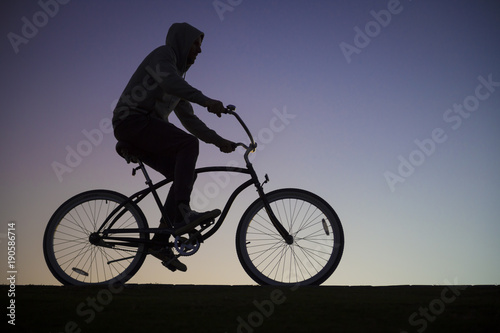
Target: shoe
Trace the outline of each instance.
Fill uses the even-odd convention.
[[[162,247],[158,249],[150,248],[149,253],[155,257],[161,260],[163,265],[173,272],[177,270],[184,272],[188,271],[187,270],[187,266],[178,260],[174,254],[171,248],[167,247]]]
[[[214,210],[201,213],[195,211],[191,211],[184,213],[184,216],[178,220],[174,221],[175,235],[180,235],[188,232],[192,230],[204,222],[208,220],[213,219],[220,215],[222,213],[218,208]]]

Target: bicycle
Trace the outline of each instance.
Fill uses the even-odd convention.
[[[344,235],[340,220],[333,208],[322,198],[305,190],[290,188],[280,189],[265,193],[263,187],[270,179],[266,173],[265,181],[261,184],[248,155],[255,151],[257,146],[247,126],[236,112],[234,106],[228,105],[225,113],[233,115],[244,129],[250,141],[248,145],[238,142],[236,146],[245,148],[244,158],[247,168],[220,166],[197,168],[196,174],[211,172],[232,172],[246,174],[251,177],[233,191],[217,220],[204,221],[198,228],[180,235],[174,228],[150,228],[146,218],[138,205],[147,195],[152,194],[163,218],[169,221],[156,190],[173,181],[169,178],[153,184],[142,161],[140,151],[122,142],[117,142],[117,152],[129,163],[137,163],[132,175],[141,169],[148,187],[128,197],[115,191],[100,189],[81,193],[64,202],[55,212],[49,221],[44,234],[43,247],[45,260],[53,276],[64,285],[92,285],[127,282],[141,267],[151,246],[158,245],[151,239],[150,234],[161,233],[171,235],[168,245],[176,251],[175,258],[193,255],[199,250],[202,243],[215,234],[222,224],[237,196],[252,184],[256,187],[258,197],[243,213],[236,231],[236,246],[238,258],[246,273],[259,285],[319,285],[331,276],[340,262],[344,246]]]

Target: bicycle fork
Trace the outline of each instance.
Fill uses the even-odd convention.
[[[268,174],[265,175],[265,182],[261,184],[260,183],[253,167],[251,164],[247,165],[247,166],[251,173],[254,180],[254,183],[257,189],[258,194],[262,201],[263,201],[264,207],[273,225],[279,233],[283,238],[285,242],[289,245],[293,244],[294,240],[293,236],[287,231],[283,225],[278,219],[274,213],[266,196],[263,189],[263,185],[269,181]]]

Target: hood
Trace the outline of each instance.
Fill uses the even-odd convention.
[[[177,68],[182,72],[180,73],[184,73],[190,68],[187,65],[187,57],[190,49],[195,40],[199,37],[203,39],[204,33],[187,23],[174,23],[169,29],[166,39],[166,45],[172,48],[177,58]]]

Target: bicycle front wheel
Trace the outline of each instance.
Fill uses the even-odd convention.
[[[126,282],[136,273],[143,263],[147,254],[143,243],[134,244],[115,242],[112,246],[105,243],[95,245],[90,242],[90,236],[99,229],[108,216],[128,198],[117,192],[105,190],[93,190],[76,195],[62,204],[49,221],[44,234],[43,247],[45,260],[51,272],[58,281],[65,285],[94,285]],[[127,203],[115,213],[116,219],[112,229],[128,229],[147,228],[147,222],[141,210],[134,203]],[[122,234],[130,238],[146,240],[150,237],[147,233],[131,233]]]
[[[277,218],[293,238],[293,244],[287,244],[271,222],[262,200],[258,199],[250,206],[244,214],[237,229],[236,244],[239,261],[249,276],[258,284],[283,286],[296,285],[319,285],[329,278],[338,266],[343,252],[344,242],[343,230],[339,219],[336,213],[327,202],[315,194],[299,189],[282,189],[265,194],[272,210]]]

